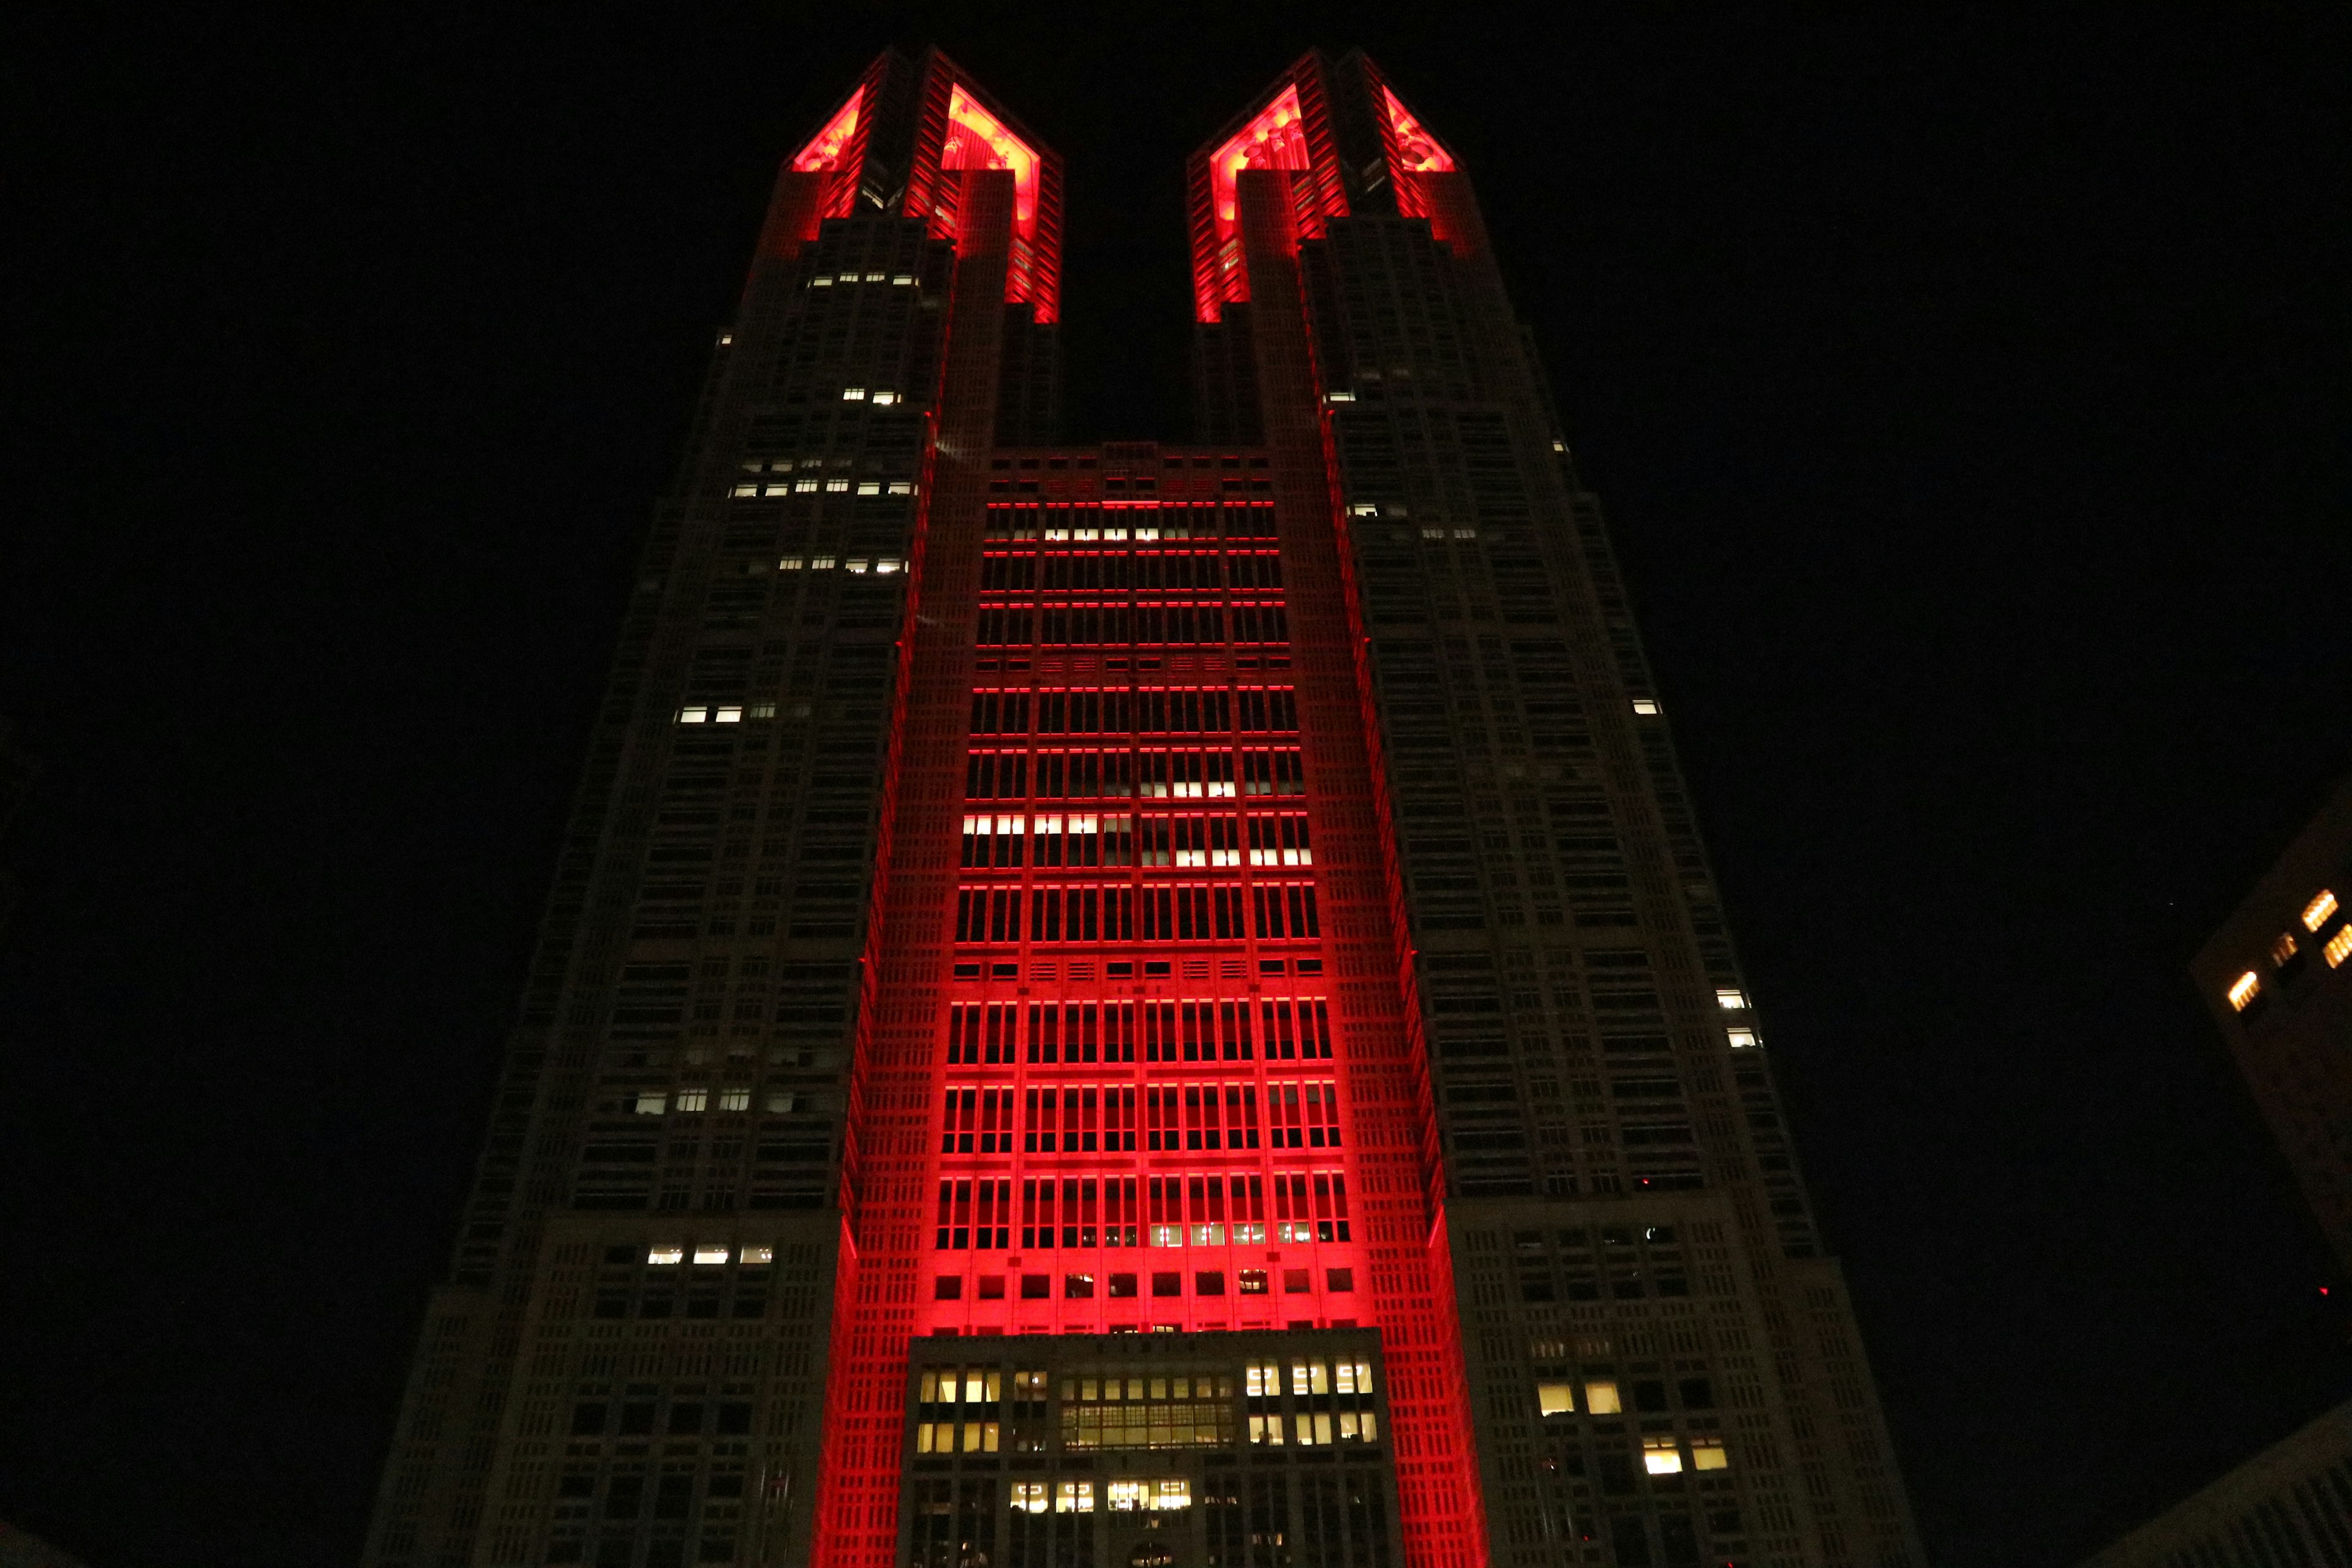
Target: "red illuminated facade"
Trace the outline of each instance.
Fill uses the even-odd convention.
[[[720,337],[688,461],[656,523],[451,1279],[436,1295],[368,1551],[373,1568],[461,1563],[1050,1568],[1153,1562],[1433,1568],[1591,1562],[1908,1567],[1916,1552],[1834,1268],[1815,1242],[1750,1015],[1601,534],[1512,321],[1456,160],[1364,58],[1300,59],[1190,162],[1201,439],[1075,447],[1054,439],[1061,160],[948,58],[880,58],[781,172],[739,315]]]

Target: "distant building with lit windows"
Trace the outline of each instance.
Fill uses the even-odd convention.
[[[1921,1557],[1838,1265],[1824,1253],[1622,580],[1502,286],[1466,174],[1363,56],[1302,58],[1189,163],[1197,438],[1075,447],[1055,435],[1062,161],[950,60],[880,58],[780,175],[739,312],[718,338],[685,465],[655,517],[449,1278],[433,1297],[366,1549],[371,1567],[826,1563],[831,1568],[1914,1568]]]
[[[2352,779],[2347,779],[2195,957],[2190,971],[2341,1262],[2352,1273]]]
[[[2352,1402],[2337,1406],[2088,1559],[2081,1568],[2338,1568],[2352,1563]]]

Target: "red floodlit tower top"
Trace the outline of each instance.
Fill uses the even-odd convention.
[[[1237,179],[1243,171],[1273,170],[1289,174],[1299,237],[1318,237],[1329,218],[1347,216],[1349,206],[1328,124],[1324,60],[1313,53],[1297,62],[1209,153],[1192,159],[1191,200],[1197,320],[1209,322],[1221,319],[1223,305],[1249,298],[1238,233]]]
[[[1014,236],[1005,298],[1030,305],[1041,324],[1057,320],[1062,169],[1059,156],[1037,142],[947,57],[933,50],[912,65],[893,51],[878,58],[853,93],[787,163],[783,175],[815,177],[820,185],[793,205],[774,244],[792,245],[811,240],[823,219],[848,216],[862,198],[878,209],[895,197],[907,216],[922,217],[939,238],[956,237],[959,183],[940,178],[942,171],[1005,170],[1014,177]]]

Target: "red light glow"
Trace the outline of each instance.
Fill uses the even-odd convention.
[[[1382,90],[1393,139],[1391,155],[1395,171],[1400,174],[1416,174],[1431,172],[1453,173],[1456,166],[1451,155],[1434,140],[1388,88]]]
[[[796,173],[833,173],[841,167],[843,156],[857,129],[866,89],[862,85],[817,134],[791,160],[790,168]]]
[[[949,127],[940,159],[941,168],[1011,170],[1015,175],[1015,231],[1022,238],[1034,245],[1037,216],[1039,158],[1035,151],[1014,136],[958,85],[951,91],[949,111]]]

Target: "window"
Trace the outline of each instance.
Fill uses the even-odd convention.
[[[1632,699],[1632,710],[1635,714],[1643,716],[1656,716],[1661,712],[1660,705],[1654,700],[1643,698]]]
[[[1727,1039],[1731,1047],[1736,1049],[1755,1048],[1758,1044],[1757,1035],[1750,1029],[1735,1028],[1727,1031]]]
[[[2326,943],[2323,951],[2325,958],[2331,968],[2339,967],[2352,952],[2352,924],[2348,924],[2337,931]]]
[[[743,1111],[749,1109],[751,1094],[749,1088],[732,1088],[720,1090],[719,1109],[724,1111]]]
[[[1539,1414],[1544,1416],[1574,1414],[1573,1384],[1565,1381],[1543,1381],[1537,1384],[1537,1392]]]
[[[1091,1513],[1095,1507],[1094,1483],[1089,1480],[1077,1481],[1063,1481],[1058,1484],[1055,1495],[1055,1511],[1065,1513],[1074,1512]]]
[[[1050,1276],[1039,1274],[1026,1274],[1022,1277],[1020,1295],[1023,1300],[1036,1300],[1048,1299],[1050,1292]]]
[[[935,1278],[935,1300],[955,1300],[961,1299],[963,1277],[953,1275],[941,1275]]]
[[[842,396],[845,401],[863,401],[866,397],[866,389],[859,387],[851,387],[843,389]]]
[[[1352,1269],[1346,1268],[1335,1268],[1327,1270],[1327,1290],[1333,1293],[1351,1293],[1353,1289]]]
[[[1176,1297],[1181,1294],[1181,1272],[1155,1272],[1152,1276],[1152,1292],[1154,1297]]]
[[[1683,1459],[1675,1439],[1671,1436],[1656,1436],[1643,1439],[1643,1455],[1645,1470],[1652,1475],[1677,1474],[1683,1469]]]
[[[2230,986],[2227,994],[2233,1010],[2242,1012],[2251,1005],[2261,990],[2261,981],[2252,971],[2242,973]]]
[[[696,1265],[715,1265],[723,1264],[729,1259],[730,1250],[726,1246],[698,1246],[693,1249],[692,1259]]]
[[[707,1110],[708,1091],[702,1089],[680,1089],[676,1095],[676,1110],[681,1112],[699,1112]]]
[[[2298,951],[2296,942],[2291,932],[2281,932],[2271,947],[2270,955],[2274,966],[2284,966]]]
[[[689,706],[681,708],[677,716],[677,722],[682,723],[700,723],[708,721],[709,710],[703,706]]]
[[[1727,1468],[1727,1456],[1722,1438],[1715,1436],[1694,1436],[1690,1443],[1693,1468],[1698,1471],[1720,1470]]]
[[[649,1248],[646,1260],[650,1266],[667,1266],[680,1264],[685,1257],[683,1248],[677,1246],[656,1246]]]
[[[2338,903],[2331,890],[2322,889],[2303,910],[2301,919],[2306,931],[2315,932],[2337,910]]]
[[[1746,1010],[1749,1005],[1743,992],[1735,988],[1718,987],[1715,993],[1719,1005],[1725,1011]]]
[[[1589,1380],[1584,1384],[1586,1412],[1592,1415],[1607,1415],[1622,1413],[1617,1383],[1608,1380]]]
[[[1267,1274],[1264,1268],[1240,1270],[1238,1274],[1238,1293],[1243,1294],[1267,1294]]]
[[[1046,1482],[1013,1482],[1011,1489],[1011,1506],[1016,1511],[1027,1511],[1033,1513],[1044,1513],[1048,1510],[1049,1488]]]
[[[1287,1268],[1284,1270],[1285,1289],[1286,1294],[1303,1294],[1311,1292],[1311,1272],[1305,1268]]]
[[[744,1266],[766,1266],[773,1261],[773,1250],[772,1247],[745,1247],[740,1250],[739,1260]]]
[[[667,1106],[667,1096],[661,1093],[639,1094],[635,1099],[635,1107],[636,1113],[646,1115],[662,1115]]]

